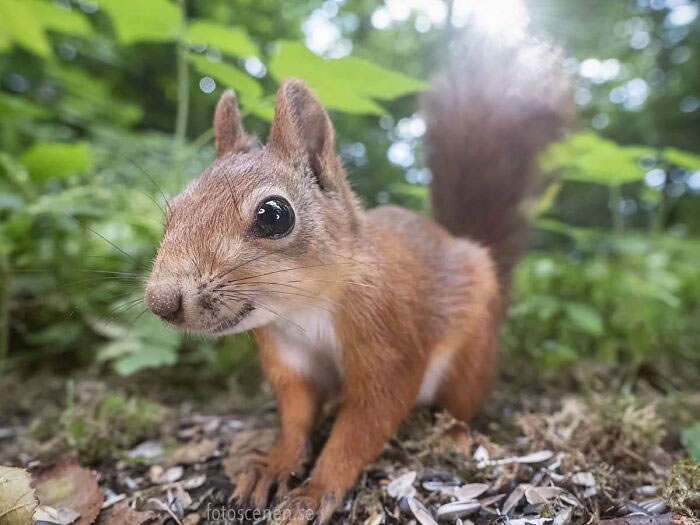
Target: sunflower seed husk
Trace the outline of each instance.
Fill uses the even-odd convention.
[[[483,498],[479,501],[482,508],[486,508],[489,507],[495,503],[496,503],[504,498],[505,498],[506,494],[499,494],[497,495],[492,496],[484,498]]]
[[[437,513],[438,520],[452,520],[470,515],[480,510],[481,506],[477,501],[458,501],[445,504],[438,508]]]
[[[659,515],[664,513],[668,511],[669,507],[664,502],[657,498],[655,498],[641,503],[640,506],[642,508],[649,514],[654,515]]]
[[[406,498],[407,502],[412,514],[421,525],[438,525],[430,513],[421,502],[416,499],[412,497]]]
[[[518,505],[528,489],[532,487],[528,484],[521,484],[513,490],[504,503],[502,509],[502,514],[507,515]]]
[[[554,518],[552,525],[566,525],[570,524],[572,512],[571,508],[567,508],[560,511]]]
[[[429,492],[438,492],[442,494],[449,495],[454,495],[459,486],[452,483],[448,483],[440,481],[427,481],[422,484],[422,487]]]
[[[387,487],[387,492],[392,498],[397,499],[405,497],[415,497],[416,491],[413,484],[416,479],[417,475],[416,471],[411,471],[391,481]]]
[[[482,483],[472,483],[461,486],[454,491],[454,495],[461,501],[472,500],[476,499],[489,489],[489,485]]]
[[[595,479],[592,473],[588,472],[578,472],[571,477],[571,480],[574,484],[585,487],[595,487],[596,483]]]

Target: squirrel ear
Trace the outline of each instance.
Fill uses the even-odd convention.
[[[286,79],[277,92],[275,115],[270,131],[269,146],[272,150],[293,161],[302,158],[310,168],[322,189],[332,188],[341,171],[334,150],[334,136],[332,124],[324,108],[304,82],[297,79]]]
[[[253,142],[251,138],[244,131],[241,117],[235,94],[232,90],[226,90],[222,95],[216,107],[214,119],[214,124],[216,151],[217,158],[220,158],[229,153],[236,153],[250,150]]]

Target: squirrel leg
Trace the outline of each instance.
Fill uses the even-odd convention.
[[[396,431],[402,420],[410,413],[420,382],[404,376],[402,381],[396,381],[396,374],[388,367],[380,374],[373,370],[374,376],[355,373],[353,378],[347,378],[343,402],[327,442],[321,453],[309,478],[303,485],[291,491],[278,508],[281,518],[280,523],[287,525],[305,524],[313,518],[321,525],[329,522],[333,513],[342,503],[345,494],[352,486],[364,467],[381,453],[385,444]]]
[[[498,357],[497,341],[492,329],[488,329],[468,341],[464,341],[461,346],[451,357],[449,369],[437,396],[437,405],[451,414],[454,418],[468,422],[481,406],[489,392],[497,369]]]
[[[272,386],[277,400],[280,425],[280,433],[274,446],[266,455],[253,459],[248,466],[237,478],[235,491],[232,498],[239,505],[261,509],[265,508],[270,500],[272,491],[276,489],[276,497],[283,497],[289,489],[288,484],[292,477],[300,477],[308,455],[309,437],[317,418],[320,404],[319,394],[311,382],[279,360],[276,346],[266,337],[258,337],[265,376]]]

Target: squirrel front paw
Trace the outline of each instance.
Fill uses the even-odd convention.
[[[280,499],[286,495],[289,490],[290,481],[295,477],[293,467],[289,467],[288,462],[282,460],[273,454],[266,457],[262,457],[251,460],[247,467],[238,475],[235,485],[235,490],[230,500],[241,508],[250,508],[259,510],[266,509],[273,497]]]
[[[328,523],[339,504],[342,496],[333,490],[326,490],[309,483],[291,491],[274,511],[274,525],[305,525],[312,522],[318,525],[324,525]]]

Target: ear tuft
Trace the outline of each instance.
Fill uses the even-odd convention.
[[[334,149],[333,126],[324,108],[304,82],[297,79],[287,79],[281,85],[277,94],[275,116],[270,132],[269,147],[290,160],[302,159],[308,164],[323,189],[332,186],[339,171]]]
[[[216,151],[217,158],[221,158],[227,154],[243,152],[250,150],[253,143],[253,139],[247,135],[244,131],[235,93],[231,90],[226,90],[222,95],[217,104],[214,119],[214,124]]]

